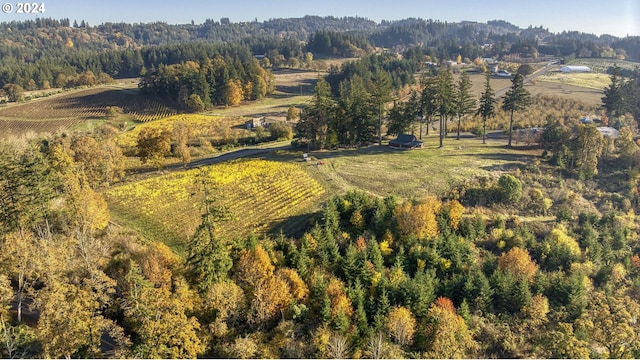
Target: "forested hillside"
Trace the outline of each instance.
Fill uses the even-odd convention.
[[[640,60],[638,37],[620,39],[605,35],[599,37],[576,32],[550,33],[542,27],[520,29],[504,21],[491,21],[487,23],[449,23],[432,20],[414,19],[378,23],[362,18],[344,18],[308,16],[297,19],[273,19],[261,22],[230,23],[228,19],[208,20],[202,24],[171,25],[164,23],[135,24],[113,23],[94,25],[69,20],[37,19],[32,21],[0,23],[0,55],[4,59],[0,69],[0,87],[14,83],[28,90],[62,87],[68,83],[64,80],[90,71],[98,78],[103,72],[113,78],[138,77],[142,70],[196,59],[203,50],[195,48],[217,44],[238,43],[248,47],[252,54],[266,56],[272,66],[288,66],[308,63],[308,55],[355,57],[371,54],[375,47],[392,48],[401,51],[418,45],[434,60],[451,60],[459,56],[472,60],[478,57],[536,58],[545,55],[557,57],[598,57]]]
[[[40,134],[28,133],[0,138],[0,356],[12,358],[640,358],[640,199],[640,150],[637,133],[640,118],[640,69],[610,67],[607,81],[595,90],[597,104],[583,102],[586,87],[538,86],[531,74],[558,58],[638,59],[638,37],[621,39],[568,32],[553,35],[541,27],[520,29],[505,21],[449,23],[415,18],[377,24],[365,18],[307,17],[232,24],[227,18],[198,24],[102,24],[48,19],[0,24],[0,85],[7,102],[22,102],[25,90],[85,87],[133,76],[127,84],[85,89],[18,104],[3,104],[2,121],[72,121],[85,126]],[[504,78],[493,77],[483,57],[492,57],[515,73]],[[389,140],[401,134],[411,139],[404,150],[389,147]],[[545,63],[521,63],[547,56]]]

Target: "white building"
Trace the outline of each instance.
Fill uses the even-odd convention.
[[[591,72],[590,71],[592,70],[587,66],[569,65],[571,66],[565,66],[560,69],[561,72],[568,73]]]
[[[601,132],[601,133],[604,137],[617,138],[619,134],[619,131],[616,129],[612,127],[597,127],[597,130]]]

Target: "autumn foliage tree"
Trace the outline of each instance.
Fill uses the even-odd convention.
[[[430,320],[429,330],[430,342],[429,350],[423,356],[430,358],[464,358],[470,356],[470,350],[474,348],[475,343],[467,326],[463,318],[457,314],[450,299],[444,298],[439,298],[435,303],[431,305],[428,311],[428,317]]]
[[[416,328],[416,322],[415,318],[409,309],[401,306],[398,306],[392,309],[387,318],[386,323],[386,327],[390,334],[398,344],[404,346],[412,343]]]
[[[502,254],[498,259],[498,266],[501,270],[509,272],[516,277],[520,277],[521,276],[525,278],[529,281],[532,281],[538,269],[537,265],[531,258],[527,250],[517,247],[513,247],[507,252]]]
[[[609,358],[625,358],[632,357],[640,348],[640,339],[638,335],[640,329],[637,320],[640,315],[640,305],[634,300],[627,296],[607,295],[601,292],[593,292],[589,304],[586,310],[576,322],[577,328],[583,330],[592,344],[598,345],[604,352],[599,354]]]
[[[440,200],[433,198],[427,198],[415,205],[410,202],[406,202],[398,206],[394,209],[394,213],[397,223],[397,229],[400,236],[405,238],[414,236],[420,239],[429,239],[438,235],[439,231],[436,215],[442,210],[442,204]]]
[[[138,156],[139,156],[142,163],[150,163],[159,169],[161,168],[165,157],[171,152],[171,136],[169,132],[160,130],[159,128],[147,127],[140,131],[137,141]]]

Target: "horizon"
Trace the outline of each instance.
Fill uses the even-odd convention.
[[[495,0],[490,8],[481,6],[471,0],[459,0],[452,5],[434,1],[415,3],[409,0],[396,0],[393,7],[383,6],[389,4],[380,0],[362,1],[352,1],[326,0],[321,3],[300,4],[291,0],[283,0],[274,5],[255,0],[246,0],[242,4],[209,2],[205,0],[190,0],[182,3],[181,7],[165,2],[150,4],[144,1],[128,0],[117,0],[88,3],[77,0],[64,1],[56,0],[37,3],[45,5],[45,12],[40,14],[17,14],[15,8],[8,13],[0,13],[0,22],[32,20],[38,17],[58,19],[69,18],[71,22],[83,20],[92,26],[108,23],[142,23],[163,22],[171,24],[203,24],[208,18],[218,21],[222,18],[229,18],[232,23],[257,21],[262,22],[274,19],[299,18],[310,16],[359,17],[374,21],[379,24],[383,21],[395,21],[411,18],[418,18],[457,23],[465,21],[484,23],[494,20],[504,20],[522,29],[541,26],[553,33],[576,31],[600,36],[609,35],[619,37],[640,36],[640,3],[633,0],[612,0],[604,4],[595,0],[585,0],[578,4],[559,3],[551,0],[540,0],[535,3],[515,3],[505,0]]]

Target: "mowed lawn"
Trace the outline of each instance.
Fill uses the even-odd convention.
[[[446,138],[444,148],[439,149],[437,136],[424,137],[425,145],[424,149],[406,150],[397,150],[384,146],[373,146],[361,149],[330,151],[321,151],[310,153],[313,158],[306,166],[327,188],[330,192],[337,193],[355,189],[360,189],[377,196],[385,197],[391,195],[406,199],[419,198],[428,195],[443,195],[453,187],[471,177],[499,175],[504,171],[530,163],[535,157],[540,155],[540,150],[506,149],[506,140],[488,140],[483,146],[481,138],[467,138],[459,140]],[[324,163],[316,166],[316,161]]]

